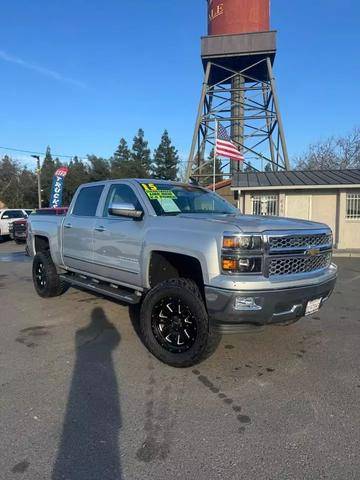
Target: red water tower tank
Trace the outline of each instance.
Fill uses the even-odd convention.
[[[268,31],[270,28],[270,0],[208,0],[208,35],[219,35],[236,34]]]

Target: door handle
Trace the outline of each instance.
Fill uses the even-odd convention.
[[[99,227],[95,227],[95,231],[102,232],[104,232],[106,230],[105,227],[101,226],[97,226]]]
[[[64,223],[64,228],[70,229],[71,227],[72,229],[72,225],[69,223],[65,224]]]

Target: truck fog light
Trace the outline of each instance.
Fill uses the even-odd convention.
[[[234,310],[242,311],[243,310],[249,311],[250,310],[254,311],[263,309],[262,308],[262,306],[261,306],[256,303],[256,299],[253,297],[236,297],[235,300],[234,306]]]

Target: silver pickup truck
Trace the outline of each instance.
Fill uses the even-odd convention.
[[[139,304],[139,325],[143,341],[148,349],[162,361],[176,367],[187,367],[199,362],[207,350],[214,332],[235,333],[269,324],[289,324],[318,310],[331,295],[336,281],[337,268],[332,262],[332,232],[326,225],[297,219],[244,215],[219,196],[202,187],[166,181],[133,179],[98,182],[79,186],[66,216],[30,215],[27,241],[29,251],[33,257],[33,279],[36,291],[42,297],[51,297],[63,294],[70,285],[85,288],[130,304]]]

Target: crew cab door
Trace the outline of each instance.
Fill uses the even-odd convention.
[[[94,240],[94,262],[97,266],[99,275],[121,283],[133,286],[141,286],[140,263],[140,259],[144,230],[144,220],[135,220],[131,218],[112,216],[109,212],[109,207],[114,204],[131,204],[138,210],[144,211],[143,207],[132,187],[128,184],[124,183],[114,183],[109,185],[103,210],[99,215],[95,223]]]
[[[97,185],[85,186],[80,189],[77,194],[71,209],[66,216],[63,222],[62,231],[63,257],[64,263],[67,267],[89,273],[93,273],[95,269],[93,264],[94,250],[94,231],[96,220],[96,216],[102,193],[104,189],[104,185],[95,184]]]

